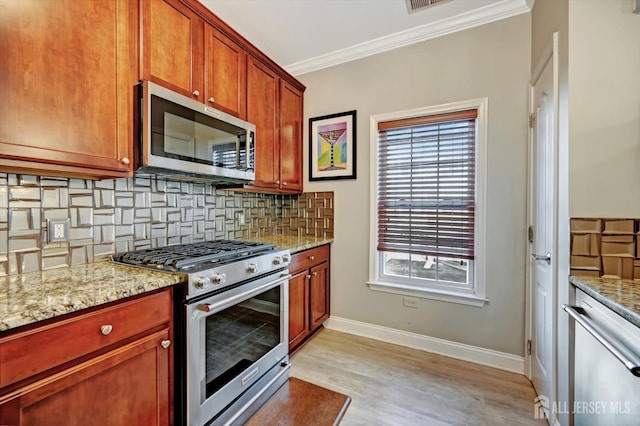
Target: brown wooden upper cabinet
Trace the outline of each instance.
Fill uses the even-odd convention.
[[[246,118],[246,53],[241,46],[206,22],[182,2],[175,0],[143,0],[142,27],[142,47],[143,57],[142,78],[149,80],[189,97],[241,118]]]
[[[204,22],[189,8],[178,0],[142,0],[141,16],[142,28],[142,77],[182,94],[203,101],[204,97],[203,86],[203,34]]]
[[[0,167],[4,172],[89,177],[121,177],[130,175],[133,131],[133,88],[138,79],[136,63],[138,8],[137,1],[122,0],[52,1],[25,2],[21,0],[0,1],[0,94]]]
[[[248,67],[248,120],[256,124],[256,179],[250,186],[281,192],[302,192],[302,124],[303,96],[302,92],[276,75],[276,73],[257,60],[250,59]]]

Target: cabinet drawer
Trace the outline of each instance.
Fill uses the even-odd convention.
[[[294,274],[302,270],[307,269],[329,259],[329,244],[322,246],[296,253],[292,257],[289,267],[290,272]]]
[[[0,340],[0,387],[20,380],[88,354],[122,340],[141,333],[159,325],[169,323],[172,317],[172,306],[170,289],[165,291],[68,319]]]

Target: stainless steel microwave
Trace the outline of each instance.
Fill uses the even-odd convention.
[[[224,184],[240,184],[255,180],[255,125],[201,103],[148,81],[142,81],[138,91],[140,95],[139,112],[140,142],[137,157],[136,171],[140,172],[182,177],[186,176]]]

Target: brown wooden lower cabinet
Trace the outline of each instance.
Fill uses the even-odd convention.
[[[329,273],[329,244],[300,252],[293,255],[290,267],[292,276],[289,281],[289,347],[290,353],[304,343],[319,329],[329,316],[329,290],[330,286]]]
[[[169,314],[161,325],[115,344],[108,345],[93,356],[85,356],[76,361],[70,361],[52,370],[49,375],[45,372],[19,381],[0,390],[0,425],[89,425],[93,424],[108,425],[173,425],[171,404],[172,396],[172,318]],[[164,297],[158,298],[158,292],[153,296],[155,303],[171,303],[170,290],[165,290]],[[37,346],[31,349],[33,358],[45,356]],[[45,341],[47,331],[55,332],[55,323],[48,325],[42,336]],[[28,338],[34,334],[31,330],[24,336],[18,335],[17,339]],[[62,348],[66,345],[65,339],[60,339],[58,343]],[[76,319],[80,323],[87,320],[81,315]],[[135,323],[138,319],[131,316],[128,320]],[[105,333],[100,330],[94,330],[98,336]],[[123,302],[124,308],[129,307],[131,302]],[[113,325],[113,333],[117,330],[118,325]],[[1,338],[0,346],[5,342]]]

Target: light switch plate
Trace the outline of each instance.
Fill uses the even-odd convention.
[[[69,219],[59,220],[55,220],[49,219],[47,227],[48,241],[49,243],[56,242],[63,242],[69,240]]]

